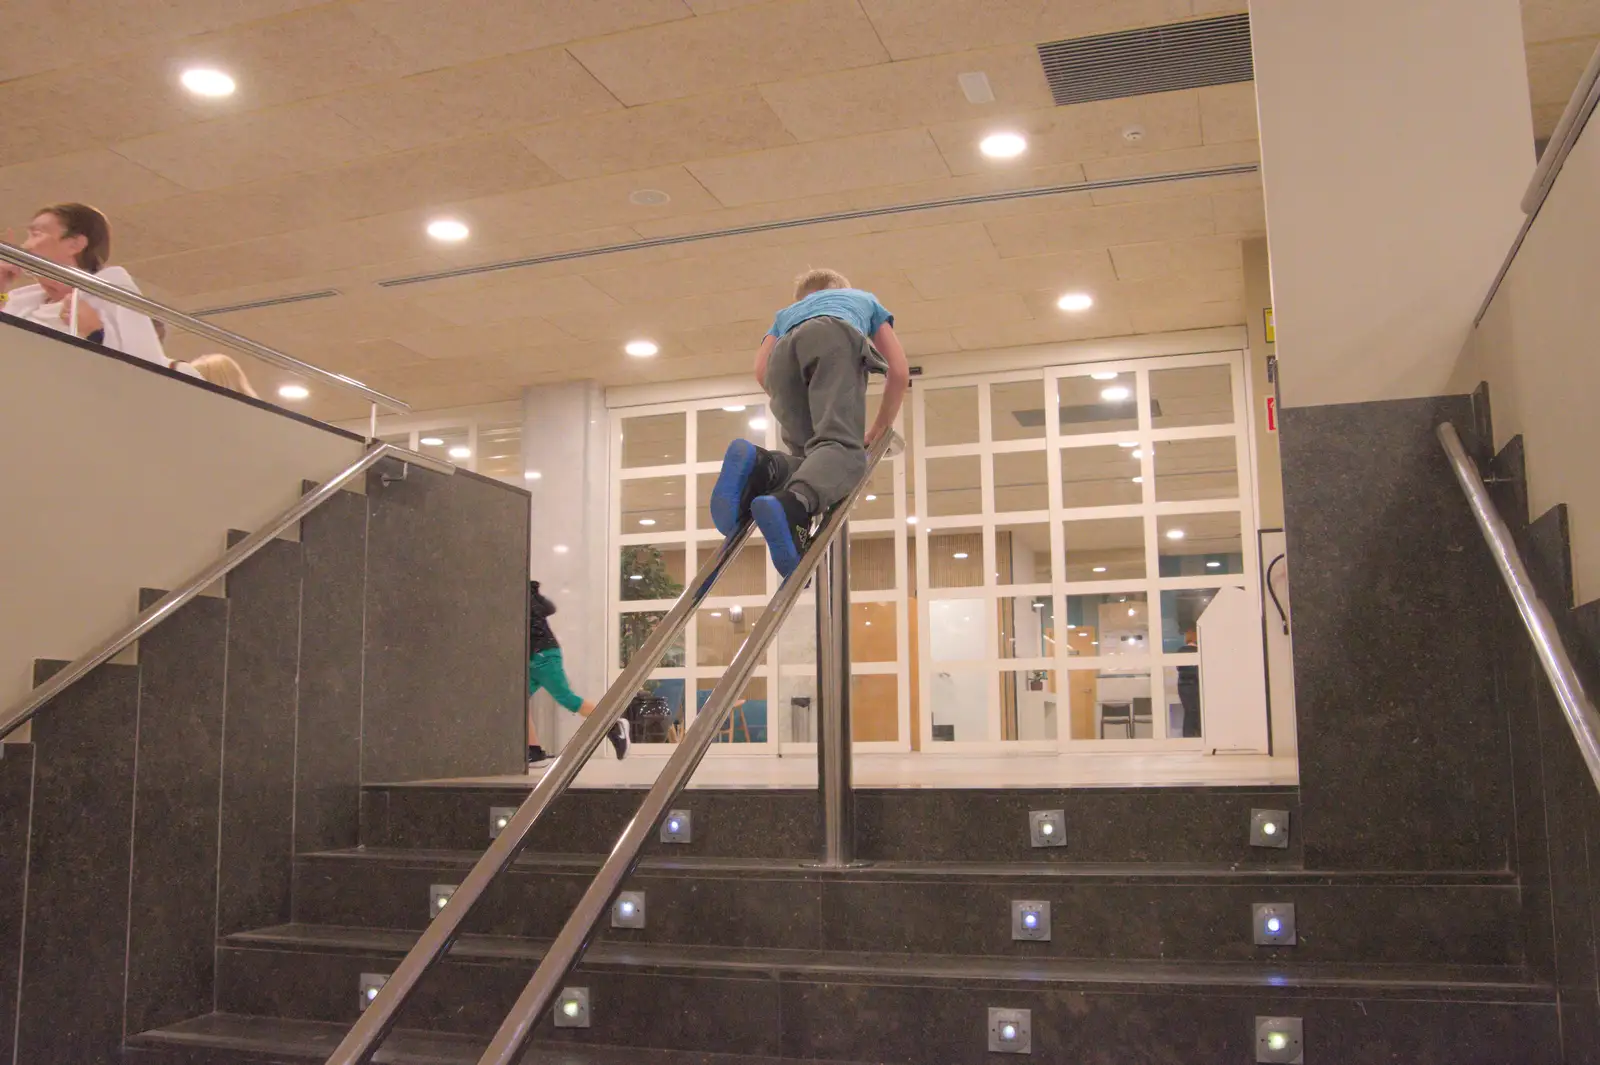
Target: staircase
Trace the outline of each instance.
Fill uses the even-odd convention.
[[[691,790],[680,805],[692,815],[690,844],[654,843],[627,889],[643,893],[644,928],[607,928],[568,984],[588,989],[589,1027],[557,1028],[547,1017],[527,1061],[573,1062],[825,1061],[829,1062],[989,1062],[989,1009],[1024,1010],[1032,1053],[1041,1060],[1123,1063],[1297,1061],[1257,1056],[1257,1017],[1299,1017],[1318,1063],[1558,1061],[1550,989],[1529,977],[1523,963],[1517,878],[1498,873],[1331,873],[1305,869],[1301,849],[1250,846],[1251,810],[1298,811],[1297,788],[1044,791],[861,791],[857,816],[865,869],[825,872],[805,867],[817,847],[814,792]],[[359,1011],[362,975],[390,972],[430,916],[435,890],[459,882],[487,841],[494,809],[516,806],[523,795],[505,787],[411,784],[365,788],[361,846],[296,856],[293,921],[220,939],[216,1013],[132,1037],[127,1061],[147,1065],[248,1061],[321,1062]],[[570,791],[407,1009],[379,1061],[473,1063],[634,808],[637,793]],[[1293,906],[1295,946],[1256,946],[1252,906]],[[1048,941],[1013,940],[1012,900],[1049,902]],[[1066,847],[1032,847],[1028,813],[1062,810]]]

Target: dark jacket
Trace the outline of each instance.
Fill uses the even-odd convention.
[[[542,651],[558,648],[559,644],[548,623],[548,618],[557,611],[555,604],[541,594],[539,582],[530,580],[529,595],[529,659]]]

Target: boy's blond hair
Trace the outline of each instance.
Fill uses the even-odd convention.
[[[827,289],[843,289],[852,287],[848,279],[838,271],[827,268],[813,268],[806,271],[797,277],[795,283],[795,299],[799,300],[813,293]]]

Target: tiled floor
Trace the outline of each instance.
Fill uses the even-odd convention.
[[[909,753],[858,753],[854,759],[854,784],[862,788],[1011,788],[1234,785],[1298,785],[1298,760],[1260,756],[1207,756],[1196,753],[1134,754],[1028,754],[960,755]],[[722,755],[709,756],[693,777],[690,787],[788,788],[816,786],[815,758]],[[592,759],[576,779],[579,787],[649,786],[665,763],[661,756],[637,752],[620,763],[605,753]],[[510,777],[496,779],[510,784],[527,778]],[[536,779],[543,769],[534,769],[529,776]]]

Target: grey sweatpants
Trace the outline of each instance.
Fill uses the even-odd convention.
[[[866,385],[869,367],[882,363],[882,357],[858,330],[837,318],[823,317],[805,321],[778,341],[768,361],[765,385],[788,455],[781,455],[789,470],[788,488],[817,515],[844,498],[865,472]]]

